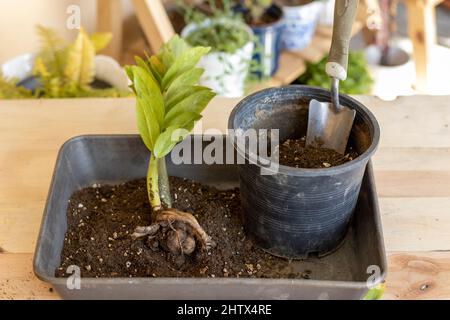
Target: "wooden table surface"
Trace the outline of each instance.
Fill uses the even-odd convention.
[[[385,299],[450,299],[450,96],[425,96],[403,97],[391,102],[383,101],[375,97],[356,97],[371,109],[379,121],[381,129],[381,142],[373,161],[389,263]],[[58,149],[70,137],[83,134],[135,133],[134,99],[73,99],[69,100],[0,101],[0,299],[53,299],[58,297],[47,285],[36,278],[32,271],[32,259],[45,201]],[[228,114],[238,100],[216,98],[204,113],[203,129],[214,128],[225,130]]]

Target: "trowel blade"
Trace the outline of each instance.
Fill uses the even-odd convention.
[[[331,103],[325,102],[320,102],[312,98],[309,105],[309,111],[306,144],[307,146],[311,146],[332,149],[344,155],[348,140],[356,113],[354,110],[344,106],[337,111]]]

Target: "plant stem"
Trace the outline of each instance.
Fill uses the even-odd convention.
[[[160,196],[163,203],[167,208],[171,208],[172,206],[172,199],[170,191],[170,186],[166,165],[166,157],[158,159],[158,169],[159,179],[158,181]]]
[[[158,159],[152,155],[151,155],[148,168],[147,179],[147,188],[149,200],[153,210],[155,212],[161,209],[163,203],[165,207],[170,208],[172,207],[172,201],[170,193],[170,188],[167,171],[166,167],[165,158]]]
[[[152,154],[150,158],[149,163],[147,175],[147,188],[148,196],[153,212],[155,212],[161,209],[161,203],[159,190],[158,167],[158,159]]]

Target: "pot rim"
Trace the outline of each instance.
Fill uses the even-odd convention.
[[[274,7],[278,9],[280,13],[280,15],[276,21],[265,25],[258,26],[254,26],[250,24],[247,24],[252,30],[261,31],[269,29],[273,29],[280,28],[285,25],[285,21],[284,19],[285,17],[284,12],[281,6],[277,4],[274,3],[270,8]]]
[[[326,1],[320,0],[311,0],[310,2],[302,4],[293,4],[291,5],[285,4],[283,0],[279,1],[280,8],[281,6],[284,10],[286,8],[288,9],[292,9],[303,8],[307,6],[313,6],[317,4],[318,5],[319,5]]]
[[[284,9],[282,10],[300,10],[306,7],[313,7],[317,5],[317,6],[322,4],[323,1],[311,0],[313,1],[303,4],[291,5],[283,4],[283,1],[280,2],[280,6]]]
[[[361,154],[356,158],[350,161],[340,165],[327,168],[297,168],[284,165],[278,164],[278,170],[275,174],[282,174],[292,176],[328,176],[353,170],[355,167],[366,164],[378,147],[380,136],[380,128],[378,122],[372,112],[360,102],[346,94],[340,94],[340,99],[349,107],[356,110],[357,113],[368,118],[368,126],[372,126],[373,133],[370,146]],[[261,90],[250,95],[241,100],[233,109],[229,117],[228,124],[228,129],[234,129],[234,120],[237,112],[244,106],[251,101],[262,99],[269,93],[273,93],[279,91],[298,91],[303,92],[302,97],[309,98],[320,93],[330,95],[329,91],[323,88],[303,85],[288,85],[288,86],[269,88]],[[237,148],[236,144],[232,141],[234,147],[238,153],[252,164],[260,168],[267,170],[267,168],[249,159],[249,154]],[[312,93],[308,95],[304,94],[305,89]]]

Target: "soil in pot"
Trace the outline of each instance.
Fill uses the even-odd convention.
[[[246,238],[241,224],[239,190],[235,189],[224,191],[187,180],[171,177],[171,188],[175,207],[181,210],[195,213],[199,222],[216,243],[216,247],[207,252],[196,252],[181,259],[176,258],[162,250],[157,250],[144,238],[134,240],[130,237],[136,226],[149,224],[151,211],[147,197],[145,179],[137,180],[114,186],[106,186],[95,185],[81,190],[73,194],[68,205],[68,227],[61,256],[61,264],[55,273],[59,277],[67,277],[65,271],[70,264],[80,266],[83,277],[233,277],[306,278],[314,277],[306,262],[302,270],[292,266],[288,260],[275,257],[256,247],[252,241]]]
[[[326,168],[340,165],[355,159],[358,155],[358,154],[351,145],[344,156],[334,150],[325,148],[305,147],[306,137],[303,137],[298,139],[288,139],[281,144],[279,150],[279,160],[280,164],[297,168]]]

